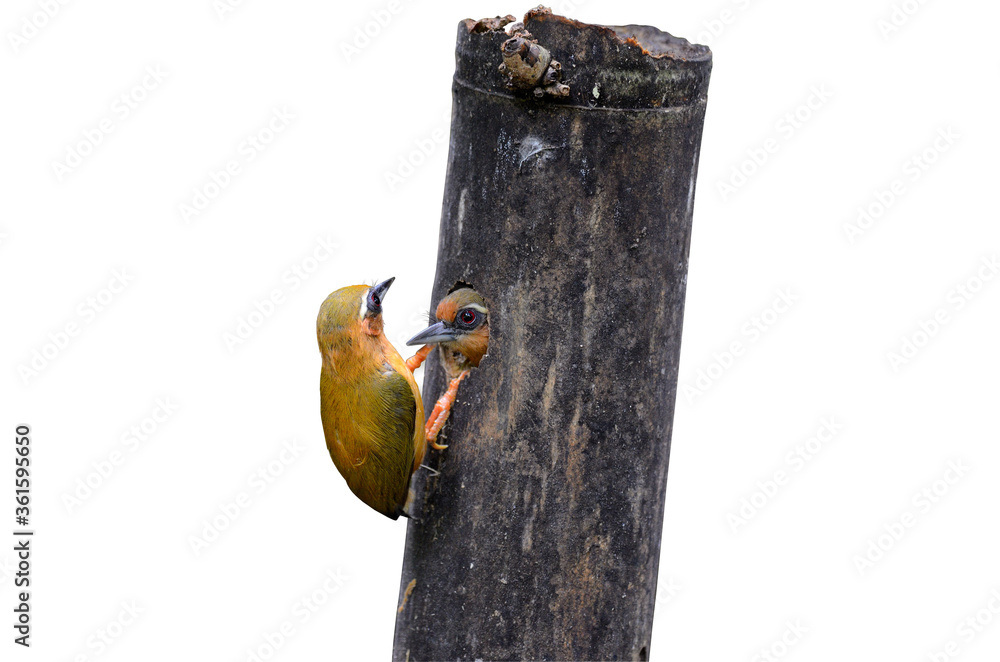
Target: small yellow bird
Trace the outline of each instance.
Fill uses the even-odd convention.
[[[485,300],[478,292],[470,287],[464,286],[454,290],[439,302],[435,312],[436,322],[407,341],[407,345],[425,344],[406,364],[414,371],[424,360],[435,344],[440,346],[444,365],[451,381],[447,390],[437,401],[425,427],[425,437],[435,449],[444,449],[448,446],[436,443],[436,436],[447,420],[461,382],[474,367],[478,367],[489,347],[489,315]]]
[[[317,334],[322,360],[320,387],[322,420],[327,446],[334,463],[355,495],[372,508],[394,520],[401,514],[408,517],[410,475],[421,465],[426,448],[423,407],[418,387],[410,368],[383,333],[382,301],[394,278],[373,286],[355,285],[339,289],[328,296],[321,306],[317,321]]]

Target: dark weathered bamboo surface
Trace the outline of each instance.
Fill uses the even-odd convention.
[[[415,478],[417,519],[408,523],[393,655],[395,660],[645,660],[649,655],[684,302],[695,181],[711,61],[710,51],[641,25],[609,28],[581,24],[540,10],[526,16],[525,27],[562,65],[562,81],[570,86],[569,97],[556,98],[509,90],[498,68],[505,33],[470,20],[459,25],[449,158],[432,306],[459,280],[475,286],[490,304],[491,343],[489,355],[462,385],[443,439],[449,449],[429,452],[426,460],[440,475],[421,470]],[[427,412],[447,385],[440,363],[432,353],[422,391]]]

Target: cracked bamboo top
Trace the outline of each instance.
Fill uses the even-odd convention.
[[[501,45],[511,37],[508,33],[516,19],[512,16],[476,20],[466,19],[458,25],[455,83],[488,93],[524,97],[539,103],[572,105],[601,109],[666,109],[684,107],[705,102],[712,62],[711,50],[706,46],[694,44],[653,27],[640,25],[606,26],[587,24],[554,14],[548,8],[538,7],[525,14],[523,25],[539,45],[551,52],[552,58],[561,64],[561,82],[569,86],[569,95],[561,98],[538,97],[509,88],[507,76],[497,67],[502,61]]]

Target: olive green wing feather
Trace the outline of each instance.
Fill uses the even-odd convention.
[[[376,376],[373,390],[376,415],[379,427],[369,460],[373,470],[373,484],[381,484],[381,490],[385,497],[386,509],[380,511],[394,519],[401,513],[407,498],[414,457],[413,439],[416,423],[416,402],[410,385],[404,376],[388,368]]]

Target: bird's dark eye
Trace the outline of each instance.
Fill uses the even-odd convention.
[[[379,296],[372,291],[369,295],[367,307],[369,312],[377,314],[377,313],[381,312],[381,300]]]
[[[467,325],[471,325],[475,323],[477,319],[477,315],[475,311],[468,309],[466,309],[459,312],[459,320],[462,324]]]

